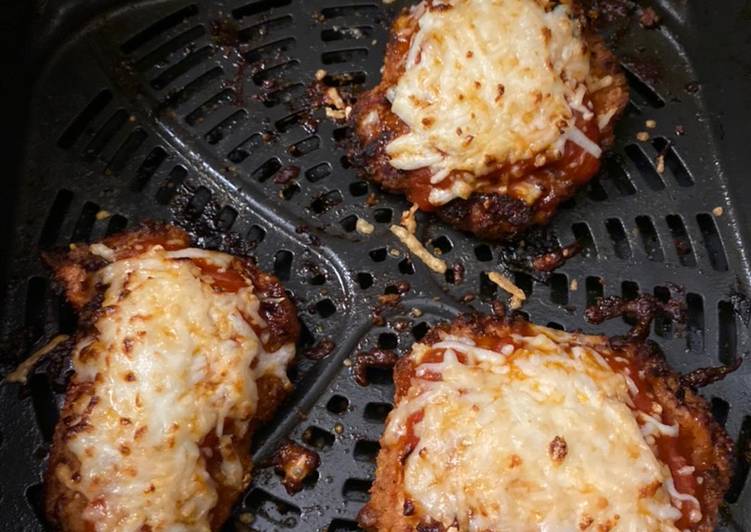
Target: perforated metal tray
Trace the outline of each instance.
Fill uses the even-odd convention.
[[[55,333],[75,330],[75,317],[53,290],[37,256],[40,249],[76,241],[90,241],[150,218],[187,222],[207,246],[239,245],[250,248],[262,267],[276,273],[296,299],[304,327],[301,349],[330,336],[337,350],[318,363],[299,356],[294,378],[298,391],[256,442],[255,459],[262,465],[285,436],[319,451],[322,467],[299,494],[288,496],[271,468],[258,467],[252,486],[234,514],[255,517],[250,526],[233,517],[229,530],[355,530],[354,516],[367,497],[380,435],[393,393],[389,372],[373,372],[368,388],[355,384],[346,360],[355,352],[373,347],[404,349],[424,334],[429,324],[471,308],[487,311],[498,294],[482,273],[502,267],[501,247],[465,236],[427,217],[420,224],[419,237],[450,263],[464,264],[464,280],[436,275],[409,257],[387,228],[407,206],[403,199],[382,193],[360,179],[338,144],[350,131],[323,118],[312,129],[305,92],[318,68],[327,70],[326,83],[354,89],[377,82],[390,18],[405,2],[385,5],[375,0],[140,1],[94,0],[9,3],[2,41],[13,45],[3,80],[11,153],[2,199],[3,349],[0,369],[5,373]],[[563,266],[544,284],[518,273],[515,281],[530,295],[524,310],[537,323],[592,330],[581,317],[586,305],[600,295],[652,292],[665,297],[670,282],[685,288],[689,317],[684,335],[664,322],[655,323],[654,334],[678,372],[729,361],[749,348],[749,309],[742,295],[749,282],[746,237],[736,218],[751,192],[740,172],[748,158],[726,149],[743,145],[740,89],[747,88],[748,13],[741,4],[675,1],[654,6],[665,22],[658,30],[644,30],[638,25],[639,8],[627,2],[607,2],[608,12],[625,11],[608,29],[629,72],[633,100],[617,132],[618,144],[600,176],[561,211],[552,226],[561,242],[583,241],[586,251]],[[1,530],[41,530],[41,476],[63,387],[42,365],[26,390],[0,385]],[[751,369],[747,364],[725,380],[703,390],[719,420],[739,443],[739,466],[723,512],[722,530],[751,529],[751,490],[745,489],[751,428]],[[394,293],[402,280],[412,287],[398,306],[384,310],[385,324],[374,326],[372,313],[380,295]],[[374,223],[376,231],[366,238],[354,231],[355,215]],[[300,176],[280,185],[278,177],[289,166],[300,167]],[[596,328],[608,334],[622,333],[628,325],[618,322]],[[666,154],[663,174],[654,169],[658,152]],[[650,142],[636,141],[638,131],[649,131]],[[379,201],[372,206],[365,200],[373,192]],[[721,124],[730,124],[727,140]]]

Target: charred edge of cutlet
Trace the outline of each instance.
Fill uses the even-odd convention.
[[[694,444],[693,463],[704,465],[700,473],[703,477],[705,494],[702,501],[702,520],[693,530],[700,532],[712,532],[719,509],[731,480],[734,462],[733,443],[724,429],[713,417],[706,401],[696,393],[692,386],[670,368],[659,346],[650,340],[628,337],[601,338],[614,350],[637,361],[637,365],[644,370],[646,379],[651,383],[655,391],[655,398],[663,408],[670,412],[682,431],[688,434]],[[389,481],[394,483],[384,488],[379,485],[378,478],[371,489],[371,501],[362,508],[357,521],[367,530],[376,530],[383,525],[386,513],[394,510],[385,506],[398,502],[398,492],[402,465],[396,448],[383,448],[379,454],[378,471],[387,470]],[[441,333],[460,335],[479,336],[498,327],[523,327],[530,322],[517,314],[505,316],[492,316],[475,313],[462,315],[451,322],[436,324],[420,342],[431,346],[441,340]],[[408,355],[399,359],[394,368],[395,400],[397,404],[406,394],[411,384],[416,367]],[[396,518],[397,522],[407,525],[404,514]],[[416,530],[416,521],[404,530]],[[378,501],[377,506],[373,504],[374,498]]]

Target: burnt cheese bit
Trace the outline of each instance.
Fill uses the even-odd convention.
[[[279,448],[275,454],[273,460],[273,464],[277,473],[283,476],[282,484],[290,495],[295,493],[301,490],[304,482],[320,465],[320,456],[315,452],[287,439]]]
[[[367,372],[368,368],[388,369],[393,367],[397,363],[398,357],[394,351],[385,349],[380,349],[376,348],[366,352],[361,352],[356,355],[352,367],[352,371],[356,382],[362,386],[367,386],[369,383]]]

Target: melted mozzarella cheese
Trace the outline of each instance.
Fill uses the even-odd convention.
[[[418,443],[404,463],[404,497],[410,499],[422,515],[449,525],[456,520],[461,530],[475,531],[494,530],[552,531],[567,530],[638,530],[675,531],[681,497],[676,495],[670,469],[658,459],[643,435],[637,417],[629,406],[629,388],[623,376],[613,370],[595,349],[596,341],[571,347],[555,341],[568,339],[568,335],[552,331],[528,337],[514,335],[515,349],[506,344],[499,353],[476,347],[472,341],[449,337],[431,347],[417,343],[411,355],[417,367],[412,386],[388,418],[384,442],[395,445],[407,432],[407,419],[420,410],[424,416],[412,427]],[[443,362],[420,363],[430,349],[443,349]],[[422,378],[428,373],[441,375],[441,379]],[[463,364],[456,353],[463,353]]]
[[[588,53],[581,38],[581,28],[564,2],[551,9],[543,0],[452,0],[428,9],[422,4],[412,13],[420,25],[411,41],[403,74],[387,94],[392,104],[391,110],[409,126],[409,132],[393,140],[386,149],[392,165],[398,169],[411,170],[429,167],[435,184],[454,171],[469,177],[484,175],[503,164],[529,159],[544,153],[549,158],[558,157],[566,139],[582,144],[584,149],[599,158],[599,147],[574,128],[573,108],[591,120],[593,114],[582,102],[590,67]],[[466,197],[467,190],[438,191],[430,196],[431,204],[442,204],[456,197]]]
[[[259,399],[255,382],[264,375],[274,375],[287,384],[286,368],[294,353],[294,345],[286,345],[276,352],[266,352],[249,320],[258,315],[259,300],[251,285],[234,292],[217,291],[190,258],[200,258],[221,268],[228,266],[232,256],[192,249],[168,252],[157,246],[143,255],[111,263],[95,274],[95,281],[107,286],[93,333],[79,341],[73,354],[73,385],[83,386],[90,392],[84,403],[73,408],[86,421],[86,429],[73,433],[65,443],[80,462],[80,480],[63,479],[71,488],[83,494],[89,502],[82,517],[92,522],[97,530],[137,531],[148,525],[150,530],[210,530],[210,513],[217,503],[217,489],[206,465],[207,448],[201,448],[207,438],[217,438],[221,462],[221,484],[241,489],[247,482],[241,462],[233,449],[232,440],[245,434]],[[225,433],[226,422],[232,421],[232,433]]]

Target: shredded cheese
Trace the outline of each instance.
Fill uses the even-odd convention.
[[[506,344],[500,352],[478,347],[470,338],[444,337],[435,345],[415,344],[410,355],[417,369],[408,392],[388,417],[383,444],[397,444],[407,433],[407,419],[422,410],[422,418],[411,426],[417,443],[413,451],[404,459],[404,496],[420,508],[423,516],[449,526],[454,522],[462,530],[580,530],[580,523],[588,523],[586,530],[612,529],[627,530],[678,531],[674,523],[681,515],[681,503],[696,503],[697,516],[701,516],[696,498],[677,492],[668,466],[660,461],[641,431],[640,422],[630,404],[630,390],[623,375],[613,370],[596,348],[600,339],[572,346],[573,336],[536,326],[530,336],[513,335],[514,345]],[[436,349],[444,350],[441,362],[424,362],[426,355]]]
[[[526,298],[526,294],[509,279],[498,272],[488,272],[488,279],[497,285],[511,295],[509,305],[511,309],[517,309],[521,307]]]
[[[444,274],[448,268],[446,262],[432,255],[417,238],[404,227],[397,225],[391,225],[390,230],[407,248],[410,252],[424,262],[429,268],[437,273]]]
[[[41,348],[34,352],[13,371],[5,377],[5,382],[14,382],[22,384],[27,384],[28,375],[41,360],[55,349],[61,344],[69,339],[69,335],[57,335]]]
[[[93,282],[106,286],[101,307],[109,310],[97,316],[90,335],[80,338],[71,356],[75,372],[70,385],[91,392],[72,405],[73,413],[85,421],[85,430],[69,431],[64,444],[81,464],[74,480],[68,467],[58,467],[54,474],[88,501],[81,515],[96,531],[181,530],[210,531],[211,512],[218,500],[217,486],[207,470],[206,438],[212,435],[218,441],[212,460],[219,460],[223,485],[242,490],[248,479],[232,442],[245,434],[255,413],[258,399],[257,379],[271,374],[288,386],[286,368],[294,354],[294,346],[288,343],[276,352],[267,352],[255,330],[262,331],[265,325],[257,312],[261,303],[250,284],[234,292],[218,290],[191,258],[200,258],[220,269],[226,267],[233,257],[220,253],[191,249],[168,252],[158,245],[138,256],[113,262],[94,274]]]
[[[590,57],[582,38],[580,25],[567,3],[560,3],[551,9],[534,0],[450,0],[439,6],[427,6],[423,1],[412,13],[418,24],[405,59],[405,71],[387,93],[393,112],[409,126],[409,131],[390,142],[385,149],[392,165],[402,171],[430,167],[432,184],[440,183],[449,173],[460,173],[462,186],[446,189],[434,187],[428,200],[440,206],[456,197],[466,197],[474,190],[469,175],[485,175],[504,163],[514,163],[544,154],[549,159],[559,157],[566,140],[576,143],[597,158],[601,150],[574,126],[574,109],[586,120],[594,119],[592,110],[583,103],[590,69]]]

